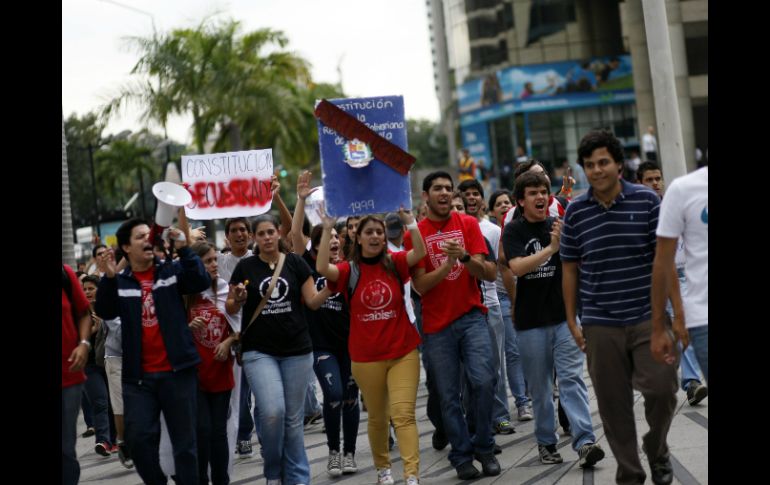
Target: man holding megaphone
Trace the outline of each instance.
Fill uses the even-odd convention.
[[[170,229],[169,236],[176,241],[179,260],[167,259],[161,262],[154,254],[150,227],[146,222],[136,218],[124,222],[116,232],[118,245],[126,254],[129,266],[118,274],[113,253],[99,261],[99,269],[105,273],[100,282],[97,294],[96,313],[103,319],[122,318],[123,388],[126,440],[138,472],[145,483],[166,483],[167,479],[160,466],[159,459],[160,428],[159,410],[165,417],[173,450],[177,484],[198,485],[196,430],[191,424],[197,420],[197,366],[201,360],[190,332],[181,295],[199,294],[212,284],[200,258],[189,247],[189,228],[183,207],[179,207],[179,229]],[[170,218],[158,221],[156,225],[171,224]]]

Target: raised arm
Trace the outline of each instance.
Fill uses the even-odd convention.
[[[399,211],[399,216],[404,224],[410,232],[413,247],[407,253],[407,264],[411,267],[418,263],[427,253],[424,241],[418,227],[415,219],[411,212],[403,209],[403,206]]]
[[[325,207],[321,202],[320,207],[323,229],[321,240],[319,244],[316,262],[316,271],[327,278],[328,281],[336,282],[339,277],[339,271],[335,265],[329,263],[329,247],[331,236],[331,231],[336,221],[333,217],[329,217],[325,212]]]
[[[281,228],[280,231],[282,237],[286,237],[291,229],[292,221],[292,215],[288,208],[280,196],[280,183],[276,175],[272,175],[271,182],[271,190],[273,198],[273,202],[276,204],[279,211]]]
[[[292,219],[290,235],[292,239],[292,250],[295,254],[302,255],[305,250],[305,242],[303,236],[302,230],[305,214],[304,210],[306,198],[311,194],[317,190],[317,188],[310,189],[309,184],[312,174],[308,171],[303,171],[299,176],[297,182],[297,200],[294,213]]]

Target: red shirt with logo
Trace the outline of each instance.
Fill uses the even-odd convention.
[[[450,273],[437,285],[422,295],[423,332],[427,334],[437,333],[474,308],[479,308],[484,314],[488,310],[482,303],[478,280],[464,267],[466,266],[457,260]],[[477,220],[473,217],[453,211],[446,221],[432,221],[426,218],[418,223],[418,227],[425,243],[427,254],[414,268],[425,268],[426,273],[432,272],[446,261],[447,257],[441,249],[445,241],[455,239],[470,255],[489,253]],[[405,248],[412,249],[411,235],[407,234],[404,241]]]
[[[382,263],[367,264],[363,262],[359,263],[360,276],[352,298],[348,295],[350,307],[350,331],[348,344],[351,360],[357,362],[372,362],[400,358],[415,349],[421,341],[417,330],[411,323],[405,309],[402,293],[403,289],[395,276],[385,269]],[[347,295],[350,272],[350,264],[346,261],[336,265],[339,271],[339,279],[335,282],[326,281],[332,292],[341,292]],[[408,281],[410,277],[405,250],[390,255],[402,282]]]
[[[202,361],[198,368],[198,374],[199,386],[203,391],[212,393],[225,391],[233,389],[235,384],[232,370],[233,364],[232,355],[228,353],[228,359],[224,361],[215,360],[215,348],[230,335],[231,331],[226,317],[218,307],[209,299],[198,293],[194,299],[189,311],[189,317],[190,321],[197,317],[202,317],[206,324],[204,329],[193,329],[193,337]]]
[[[74,305],[75,313],[82,316],[83,313],[89,310],[89,303],[86,298],[84,291],[74,272],[68,265],[64,265],[65,270],[69,278],[72,291],[73,302],[71,303],[63,287],[62,290],[62,389],[84,382],[86,378],[84,371],[71,372],[68,370],[73,363],[68,361],[74,349],[78,346],[80,340],[76,321],[73,323],[72,305]]]
[[[152,265],[149,270],[141,272],[133,272],[136,278],[140,283],[142,295],[142,371],[149,373],[154,372],[171,371],[172,367],[168,359],[165,345],[155,311],[155,306],[152,293],[152,289],[154,282],[154,273],[155,269]]]

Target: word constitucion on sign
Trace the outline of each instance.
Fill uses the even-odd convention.
[[[336,217],[398,211],[400,207],[411,210],[411,191],[408,173],[401,173],[375,156],[369,143],[356,139],[348,139],[319,119],[318,125],[322,175],[326,211],[330,215]],[[407,151],[407,132],[402,95],[364,98],[332,99],[328,101],[346,113],[353,116],[381,137],[402,150]]]
[[[186,217],[198,220],[220,219],[234,217],[247,217],[262,214],[270,209],[272,200],[271,187],[271,178],[273,171],[272,149],[182,156],[182,176],[183,184],[192,195],[192,202],[186,206]]]

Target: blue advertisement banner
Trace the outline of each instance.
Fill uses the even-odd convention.
[[[401,174],[373,156],[369,147],[364,143],[346,139],[318,120],[319,143],[326,212],[335,217],[376,213],[397,212],[401,206],[411,210],[411,190],[409,176]],[[383,96],[381,97],[334,99],[328,100],[344,111],[353,115],[376,133],[407,152],[407,130],[402,96]]]
[[[570,61],[546,64],[512,67],[490,74],[484,78],[467,82],[458,88],[458,101],[461,125],[473,124],[509,115],[515,112],[532,112],[583,107],[604,104],[630,103],[635,100],[632,75],[631,59],[629,55],[608,57],[596,57],[584,62]]]
[[[488,126],[485,122],[461,127],[462,147],[468,149],[469,153],[478,166],[482,166],[486,169],[492,169],[492,159],[490,149]]]

